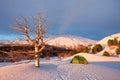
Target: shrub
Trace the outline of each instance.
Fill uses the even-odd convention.
[[[107,43],[109,45],[107,46],[112,46],[114,43],[114,41],[110,39],[109,39]]]
[[[113,38],[115,39],[109,39],[107,43],[109,47],[110,46],[117,46],[119,44],[119,40],[118,42],[117,38]]]
[[[104,51],[103,56],[110,56],[110,54],[106,51]]]
[[[88,61],[86,60],[87,59],[82,56],[78,55],[74,57],[71,61],[72,64],[88,64]]]
[[[98,52],[102,51],[103,49],[101,45],[102,44],[96,44],[92,49],[92,53],[96,54]]]
[[[116,51],[117,55],[119,55],[120,53],[120,48],[117,48]]]
[[[89,53],[90,49],[91,48],[87,47],[82,51],[85,53]]]
[[[118,47],[120,48],[120,40],[118,43]]]
[[[118,44],[118,40],[115,38],[114,37],[113,43],[116,47]]]
[[[92,48],[92,53],[95,54],[97,53],[97,51],[95,47]]]

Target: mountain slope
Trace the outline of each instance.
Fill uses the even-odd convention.
[[[46,44],[58,47],[73,47],[71,48],[78,46],[78,45],[82,45],[86,46],[89,45],[97,43],[96,42],[96,41],[85,38],[75,36],[65,35],[54,35],[56,36],[51,36],[47,38],[44,39],[44,40]],[[15,45],[20,44],[28,44],[28,42],[24,39],[16,39],[18,40],[8,41],[4,41],[4,43],[0,45],[3,45],[7,43],[8,44],[17,44]]]
[[[102,45],[104,49],[100,52],[97,54],[103,55],[103,54],[106,50],[111,56],[118,55],[116,53],[116,49],[118,49],[118,46],[117,45],[115,46],[116,45],[108,46],[108,40],[114,40],[116,37],[117,41],[120,41],[120,33],[116,33],[118,34],[114,34],[106,37],[96,43],[97,44],[101,44]]]
[[[115,34],[108,36],[97,42],[98,43],[96,44],[107,45],[107,41],[110,39],[114,39],[115,38],[120,41],[120,33],[116,33],[118,34]]]
[[[44,41],[46,41],[46,45],[47,44],[60,47],[73,47],[71,48],[78,46],[78,45],[82,45],[86,46],[89,45],[97,43],[96,42],[96,41],[85,38],[73,36],[67,35],[59,35],[57,36],[53,36],[49,37]]]

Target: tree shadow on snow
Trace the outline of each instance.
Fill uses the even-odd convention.
[[[56,70],[57,69],[57,65],[53,64],[40,64],[40,69],[47,70]]]
[[[90,62],[90,64],[98,65],[99,66],[103,66],[111,68],[120,70],[120,62],[117,62],[112,61],[108,62]]]

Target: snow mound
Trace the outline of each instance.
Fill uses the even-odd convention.
[[[74,56],[79,55],[83,56],[84,57],[90,62],[112,62],[116,61],[120,62],[120,57],[110,57],[102,56],[95,54],[97,55],[93,54],[83,53],[79,53],[77,54],[76,54],[70,57],[63,59],[64,61],[71,60]]]

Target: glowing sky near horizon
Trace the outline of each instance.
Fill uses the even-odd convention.
[[[21,15],[27,16],[28,17],[37,15],[37,14],[40,9],[45,9],[43,10],[48,11],[49,18],[51,23],[51,28],[49,33],[52,34],[67,34],[85,37],[88,38],[97,40],[101,39],[106,36],[116,33],[119,33],[120,31],[120,0],[0,0],[0,40],[7,39],[14,39],[24,36],[10,29],[9,26],[15,24],[14,19],[20,16]]]

